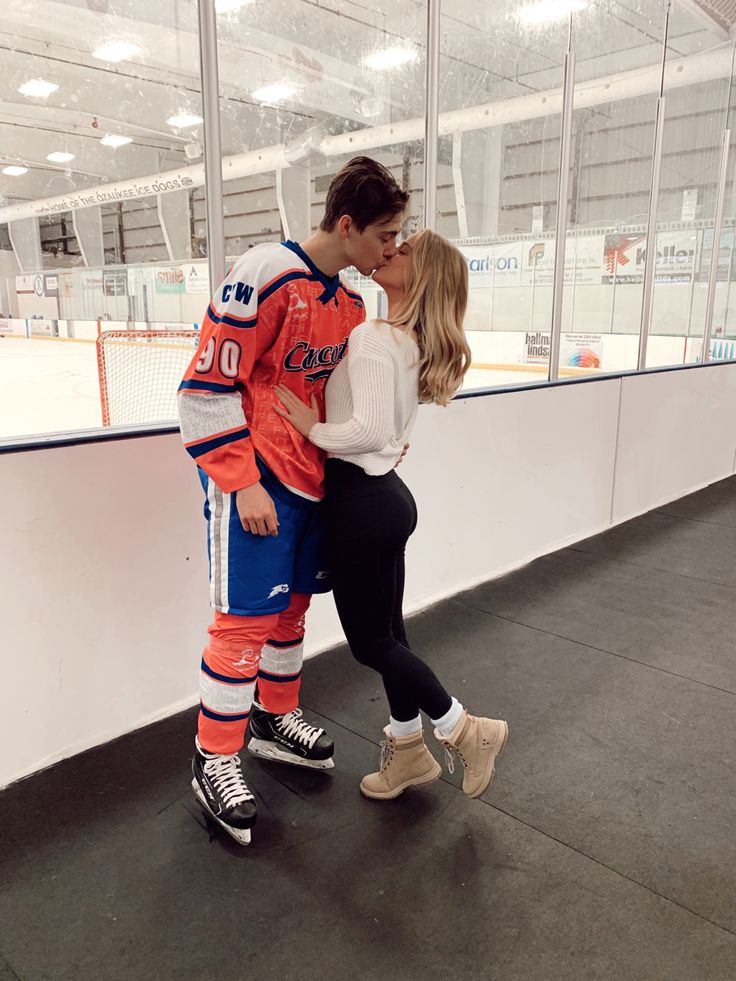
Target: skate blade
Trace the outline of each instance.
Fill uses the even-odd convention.
[[[323,760],[311,760],[303,758],[267,741],[255,738],[251,738],[247,745],[247,750],[253,755],[265,759],[313,769],[329,769],[334,768],[334,760],[331,758]]]
[[[250,845],[251,840],[251,833],[250,829],[240,829],[231,827],[214,814],[209,806],[205,797],[196,779],[192,779],[192,785],[195,795],[208,816],[218,823],[235,841],[244,846]]]

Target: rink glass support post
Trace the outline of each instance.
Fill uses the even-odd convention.
[[[728,169],[731,132],[728,128],[724,130],[722,143],[718,186],[713,233],[713,239],[706,305],[706,312],[703,335],[701,362],[706,364],[710,358],[710,346],[717,280],[717,274],[720,255],[720,243],[723,224],[723,215]]]
[[[646,250],[642,300],[638,362],[638,370],[642,371],[646,370],[648,340],[651,326],[653,295],[655,282],[657,243],[657,222],[666,102],[664,95],[665,76],[671,4],[668,0],[665,18],[659,89],[659,94],[656,106],[655,126],[648,213],[646,231]]]
[[[569,183],[575,71],[575,55],[572,49],[572,15],[568,40],[568,49],[565,55],[564,68],[563,93],[557,199],[555,253],[555,262],[553,282],[552,313],[548,378],[549,382],[557,382],[559,375],[559,363],[565,264],[566,241],[568,218],[568,195]]]
[[[646,237],[646,250],[642,300],[638,362],[638,370],[646,371],[648,342],[651,324],[657,250],[657,221],[665,113],[665,98],[661,95],[657,101],[655,131]]]
[[[214,0],[198,0],[200,65],[203,114],[206,215],[208,263],[212,293],[222,281],[226,272],[222,164],[222,152],[220,120],[216,14]]]
[[[461,239],[469,238],[469,233],[462,167],[462,144],[463,140],[462,133],[456,131],[453,135],[452,168],[459,233]]]
[[[436,225],[437,215],[437,171],[439,128],[439,89],[441,0],[428,0],[427,11],[426,61],[425,70],[425,130],[424,203],[424,227],[434,229]]]

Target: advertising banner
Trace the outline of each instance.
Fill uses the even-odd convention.
[[[657,257],[655,267],[655,282],[690,282],[699,259],[699,233],[694,230],[660,231],[656,236]],[[605,236],[602,283],[609,284],[616,280],[617,284],[643,283],[646,259],[647,237],[642,233],[613,233]]]
[[[565,285],[595,285],[601,283],[601,263],[605,245],[605,235],[568,235],[566,243],[564,276],[563,281]],[[523,280],[523,285],[552,286],[554,281],[556,250],[556,242],[552,239],[530,241],[523,246]]]
[[[725,228],[721,233],[716,277],[719,282],[736,279],[736,265],[734,258],[735,233],[733,228]],[[701,254],[697,280],[702,283],[709,280],[712,257],[714,232],[712,228],[702,230],[702,241]]]
[[[560,366],[582,368],[599,369],[602,364],[603,351],[602,334],[582,333],[576,334],[566,333],[561,335],[560,348]]]
[[[550,354],[550,343],[551,339],[550,334],[541,332],[527,332],[525,335],[525,363],[548,363]]]
[[[181,294],[185,292],[186,284],[184,272],[181,267],[174,267],[169,269],[163,268],[156,269],[154,275],[155,292],[158,294]]]
[[[181,267],[182,272],[185,280],[185,292],[188,294],[198,294],[209,295],[210,291],[208,269],[206,263],[190,263]]]
[[[58,336],[58,321],[36,318],[38,319],[30,318],[29,323],[30,335],[36,337],[53,337]]]
[[[125,296],[127,293],[128,276],[126,270],[117,270],[113,272],[105,272],[103,275],[103,294],[107,297]]]
[[[27,323],[25,319],[3,318],[0,321],[0,334],[9,334],[26,337],[27,335]]]
[[[521,272],[523,245],[519,242],[512,242],[483,246],[463,245],[459,247],[466,259],[468,266],[470,288],[502,286],[521,286]]]
[[[38,273],[34,274],[27,274],[15,276],[16,288],[17,295],[34,295],[39,298],[44,297],[49,297],[56,298],[59,294],[59,278],[57,274],[48,274]]]
[[[553,281],[556,246],[553,238],[545,240],[529,241],[523,244],[523,256],[522,285],[552,286]]]

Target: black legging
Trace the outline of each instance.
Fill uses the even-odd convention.
[[[417,509],[411,493],[394,471],[382,476],[370,477],[358,466],[330,458],[326,464],[326,495],[330,552],[330,566],[335,600],[340,620],[353,656],[382,675],[392,717],[398,721],[409,721],[416,717],[420,709],[434,720],[449,712],[452,700],[431,669],[409,649],[402,614],[405,544],[416,527]]]

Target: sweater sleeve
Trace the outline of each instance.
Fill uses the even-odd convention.
[[[317,423],[309,433],[310,441],[324,450],[333,452],[356,453],[374,452],[383,449],[392,438],[395,409],[395,367],[388,353],[362,342],[352,350],[349,346],[347,358],[348,377],[353,404],[353,415],[348,421],[341,423]]]

